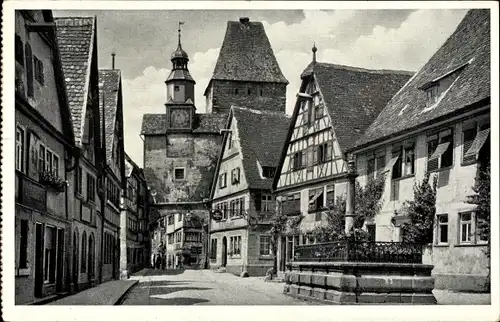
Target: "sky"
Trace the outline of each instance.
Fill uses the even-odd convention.
[[[318,61],[372,69],[388,69],[416,71],[426,62],[453,32],[467,11],[458,9],[393,10],[166,10],[144,11],[131,10],[69,11],[53,11],[55,17],[82,16],[96,16],[99,68],[111,68],[111,53],[116,52],[115,68],[122,70],[124,116],[125,150],[139,166],[143,166],[143,142],[140,136],[142,115],[146,113],[165,113],[166,90],[164,82],[169,74],[171,66],[170,55],[176,49],[178,22],[182,20],[182,45],[190,59],[188,68],[196,82],[195,102],[198,114],[205,112],[205,100],[203,93],[211,77],[226,30],[227,21],[237,21],[241,17],[249,17],[251,21],[262,21],[281,70],[289,82],[287,89],[287,113],[291,115],[295,101],[295,96],[300,84],[300,74],[312,59],[311,47],[316,44]]]

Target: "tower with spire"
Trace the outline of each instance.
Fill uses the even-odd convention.
[[[192,130],[194,116],[196,110],[195,105],[195,82],[188,69],[189,58],[187,53],[183,50],[181,42],[181,26],[184,22],[179,22],[178,37],[178,42],[177,49],[171,55],[172,69],[165,82],[166,86],[166,102],[167,130]]]

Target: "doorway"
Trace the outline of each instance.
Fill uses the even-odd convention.
[[[57,257],[56,278],[56,291],[61,292],[63,289],[63,269],[64,247],[64,229],[58,229],[57,232],[58,236],[57,237]]]
[[[40,223],[36,223],[35,240],[35,288],[34,293],[35,297],[43,297],[43,282],[44,278],[43,266],[43,262],[44,238],[44,226]]]
[[[224,235],[222,245],[222,266],[225,267],[226,267],[227,263],[227,239]]]

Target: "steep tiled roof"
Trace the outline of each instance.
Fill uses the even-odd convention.
[[[411,77],[412,73],[405,71],[379,70],[372,70],[326,63],[311,63],[304,72],[303,76],[313,69],[317,82],[333,124],[333,128],[340,146],[343,151],[353,146],[357,140],[385,106],[390,99],[407,81]]]
[[[219,134],[220,129],[224,128],[227,118],[227,114],[212,114],[196,113],[194,119],[193,129],[193,133],[214,133]],[[144,114],[143,116],[141,134],[146,135],[158,135],[165,134],[167,129],[166,116],[163,112],[159,114]]]
[[[281,71],[263,26],[262,22],[251,22],[229,21],[227,27],[225,36],[213,74],[212,79],[225,80],[250,81],[288,83]]]
[[[236,123],[243,161],[243,169],[249,188],[258,189],[272,189],[273,178],[262,178],[258,168],[257,161],[262,166],[277,167],[279,161],[281,149],[283,147],[290,122],[290,117],[283,113],[256,110],[232,106],[232,113]]]
[[[121,71],[116,69],[114,70],[99,70],[100,110],[102,116],[104,106],[105,131],[106,153],[106,160],[110,163],[112,156],[112,151],[113,145],[115,124],[117,116],[119,91],[121,80]],[[102,117],[101,119],[101,130],[102,128]]]
[[[411,130],[422,124],[431,122],[437,118],[443,118],[481,100],[487,100],[490,96],[490,15],[489,10],[470,10],[454,32],[441,47],[404,87],[392,98],[363,136],[356,144],[360,146],[373,142],[407,130]],[[426,84],[442,77],[460,67],[464,67],[449,89],[433,108],[426,109],[426,92],[420,88]]]
[[[85,118],[87,99],[87,92],[89,87],[90,77],[90,71],[95,33],[95,17],[66,17],[66,18],[55,18],[56,26],[57,41],[62,63],[66,86],[66,90],[74,128],[75,142],[78,146],[81,146],[82,140],[83,123]]]

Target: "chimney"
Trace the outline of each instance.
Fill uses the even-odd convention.
[[[249,22],[249,18],[247,17],[242,17],[239,19],[240,23],[241,23],[245,24]]]
[[[115,54],[116,56],[115,52],[113,52],[111,53],[112,59],[112,68],[114,71],[115,67]]]

